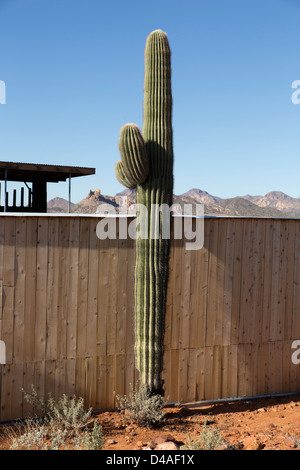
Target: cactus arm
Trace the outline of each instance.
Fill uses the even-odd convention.
[[[128,182],[134,187],[144,182],[148,178],[149,172],[149,162],[147,153],[145,143],[138,127],[134,124],[126,124],[120,129],[119,147],[124,174]]]
[[[124,167],[122,162],[120,159],[115,165],[115,174],[118,181],[123,185],[129,189],[133,189],[136,188],[136,184],[130,182],[127,178],[124,171]]]

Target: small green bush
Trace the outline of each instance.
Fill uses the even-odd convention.
[[[215,450],[219,447],[222,442],[222,435],[217,429],[213,428],[211,429],[207,428],[207,420],[205,420],[202,431],[200,435],[197,439],[193,440],[188,435],[188,443],[180,449],[195,450]]]
[[[27,429],[23,434],[17,435],[11,437],[12,441],[10,448],[10,450],[42,450],[45,444],[47,432],[46,434],[44,426],[38,426],[34,425],[31,429]]]
[[[86,427],[91,416],[91,409],[87,410],[84,409],[84,402],[83,398],[79,398],[78,401],[74,395],[71,399],[65,394],[56,402],[51,396],[47,402],[48,412],[48,416],[51,423],[60,429],[65,430],[69,432],[77,433],[81,430]]]
[[[76,395],[70,398],[64,393],[56,402],[50,393],[47,402],[40,398],[32,385],[32,392],[27,392],[23,391],[26,400],[33,405],[34,409],[42,414],[52,427],[74,433],[75,434],[82,429],[85,428],[91,416],[91,409],[85,410],[84,407],[84,402],[83,398],[76,399]]]
[[[71,398],[64,395],[56,402],[50,395],[47,402],[39,398],[33,387],[30,393],[25,392],[25,399],[43,414],[43,418],[28,419],[14,427],[10,429],[8,436],[12,443],[10,447],[11,450],[69,450],[70,445],[72,449],[81,450],[101,450],[105,441],[102,435],[102,427],[95,418],[93,427],[89,428],[90,424],[91,410],[84,410],[84,402],[82,398],[76,399],[75,395]]]
[[[133,389],[129,394],[129,396],[116,396],[119,409],[124,413],[125,419],[127,419],[134,422],[140,426],[144,427],[146,426],[150,427],[162,424],[165,414],[163,410],[164,403],[162,396],[155,394],[151,394],[149,390],[146,386],[141,385],[138,389]]]
[[[87,429],[85,431],[79,438],[75,440],[74,444],[78,449],[89,450],[101,450],[105,442],[105,440],[102,435],[102,428],[100,424],[95,420],[93,426],[91,430]]]

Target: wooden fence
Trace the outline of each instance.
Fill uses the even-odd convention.
[[[98,410],[115,407],[114,393],[127,394],[137,377],[134,365],[133,306],[135,243],[132,239],[99,240],[95,233],[99,218],[84,216],[66,216],[2,215],[0,219],[0,339],[6,345],[6,364],[0,365],[0,421],[24,417],[32,412],[20,388],[30,391],[32,384],[40,396],[47,398],[49,392],[57,398],[64,393],[84,397],[86,405]],[[164,372],[166,396],[170,402],[183,402],[233,397],[295,392],[300,391],[300,366],[292,362],[293,342],[300,339],[300,220],[231,218],[206,218],[204,224],[204,247],[197,251],[187,251],[183,240],[172,240],[166,322]]]

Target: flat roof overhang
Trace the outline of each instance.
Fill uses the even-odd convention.
[[[24,182],[32,182],[38,179],[42,179],[47,182],[57,182],[65,181],[70,178],[86,176],[95,174],[95,168],[53,165],[43,164],[20,163],[8,162],[0,162],[0,180]]]

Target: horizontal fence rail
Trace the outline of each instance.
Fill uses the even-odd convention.
[[[21,390],[30,391],[32,385],[41,397],[47,398],[49,393],[57,399],[63,394],[84,397],[86,405],[98,409],[115,408],[115,394],[127,394],[138,377],[134,364],[134,336],[133,332],[135,241],[129,238],[99,239],[95,233],[99,219],[92,216],[0,216],[0,327],[1,357],[5,356],[5,364],[0,362],[0,421],[28,417],[33,411]],[[297,351],[297,342],[300,338],[300,220],[233,218],[204,218],[204,246],[198,250],[187,250],[184,240],[171,239],[170,271],[167,299],[164,364],[165,397],[171,402],[186,402],[234,397],[296,392],[300,391],[300,378]]]

